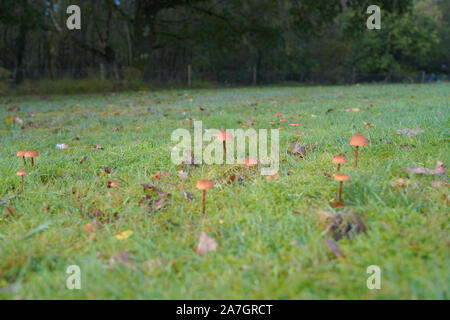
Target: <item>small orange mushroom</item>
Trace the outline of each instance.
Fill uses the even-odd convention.
[[[337,170],[339,173],[341,165],[341,164],[345,164],[347,161],[345,157],[346,156],[338,155],[336,156],[332,159],[333,164],[334,163],[337,164]]]
[[[292,123],[289,125],[296,127],[294,126],[298,126],[301,124],[297,123]]]
[[[17,157],[21,157],[23,158],[24,166],[26,166],[25,155],[25,153],[28,151],[26,150],[21,150],[17,153]]]
[[[202,212],[204,215],[205,211],[205,200],[206,190],[210,189],[214,187],[214,182],[208,179],[201,179],[203,180],[199,180],[196,185],[197,189],[201,190],[202,192]]]
[[[334,174],[334,180],[340,182],[338,196],[338,202],[334,204],[336,207],[341,206],[345,206],[344,202],[343,204],[342,201],[342,194],[343,182],[346,181],[350,181],[350,176],[349,176],[346,174]]]
[[[367,130],[367,135],[368,133],[369,127],[375,126],[374,125],[374,123],[372,123],[364,121],[363,124],[365,125]]]
[[[24,152],[24,157],[28,157],[31,158],[31,167],[35,166],[34,165],[34,158],[39,156],[39,153],[36,151],[32,150],[28,150]]]
[[[226,131],[221,131],[221,133],[217,136],[217,140],[222,142],[223,144],[224,156],[226,156],[226,141],[232,141],[233,139],[233,137],[231,133]]]
[[[25,170],[21,170],[16,173],[17,176],[21,176],[21,181],[22,185],[21,190],[23,190],[24,184],[24,176],[29,173]]]
[[[367,146],[369,142],[368,141],[364,136],[360,134],[357,134],[353,136],[350,141],[350,145],[354,146],[356,147],[355,154],[355,159],[354,166],[357,167],[357,165],[358,151],[360,146]]]
[[[187,118],[186,120],[190,121],[190,129],[192,129],[192,121],[195,119],[191,117]]]

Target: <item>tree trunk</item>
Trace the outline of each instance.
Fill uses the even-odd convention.
[[[23,64],[23,59],[25,51],[26,45],[26,40],[27,32],[26,28],[22,25],[20,27],[19,34],[16,40],[16,62],[14,76],[14,81],[17,85],[18,84],[22,83],[24,75]]]

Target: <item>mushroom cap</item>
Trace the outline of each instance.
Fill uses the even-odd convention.
[[[219,135],[217,135],[217,140],[220,141],[229,141],[233,140],[233,137],[231,133],[226,131],[221,131]]]
[[[189,121],[195,120],[191,117],[189,117],[187,118],[185,119]]]
[[[364,124],[368,127],[372,126],[375,124],[373,123],[372,123],[364,121],[363,124]]]
[[[36,151],[32,150],[27,150],[24,154],[25,157],[38,157],[39,155],[40,154]]]
[[[362,135],[361,134],[357,134],[353,136],[350,141],[350,145],[355,146],[367,146],[369,143],[367,139]]]
[[[298,126],[301,124],[297,123],[292,123],[289,125],[294,126]]]
[[[332,159],[333,164],[334,163],[339,164],[343,164],[347,162],[346,158],[344,157],[346,156],[338,155],[336,156]]]
[[[350,176],[349,176],[346,174],[334,174],[334,180],[339,181],[350,181]]]
[[[23,157],[24,155],[27,151],[28,150],[22,150],[18,151],[18,152],[16,156],[19,157]]]
[[[252,167],[257,165],[258,164],[258,160],[255,158],[247,158],[246,160],[245,158],[244,164],[249,167]]]
[[[21,176],[23,176],[29,173],[25,170],[21,170],[17,172],[16,175]]]
[[[210,189],[214,187],[214,185],[213,181],[206,179],[202,179],[197,182],[196,187],[200,190],[206,190]]]

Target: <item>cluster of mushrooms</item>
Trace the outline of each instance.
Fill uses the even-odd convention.
[[[332,176],[334,176],[334,180],[339,181],[338,201],[333,203],[334,207],[342,207],[346,205],[342,201],[342,194],[343,182],[350,181],[350,176],[346,174],[341,173],[337,173]],[[355,146],[355,152],[354,165],[356,169],[357,163],[359,148],[361,146],[367,146],[369,142],[364,136],[360,134],[355,134],[351,139],[349,144],[352,146]],[[333,163],[337,164],[337,172],[340,172],[341,165],[345,164],[347,161],[345,156],[340,155],[336,155],[332,160]]]
[[[335,207],[346,206],[342,201],[342,194],[343,182],[350,181],[350,176],[346,174],[340,173],[341,166],[347,162],[345,156],[341,155],[337,155],[332,160],[333,163],[337,164],[337,173],[333,175],[335,180],[339,182],[338,201],[333,204]],[[39,152],[32,150],[20,150],[16,155],[23,158],[24,166],[24,170],[19,170],[16,174],[21,177],[21,191],[23,191],[24,185],[24,176],[29,173],[26,170],[26,158],[31,158],[31,169],[34,165],[34,158],[39,157]],[[355,151],[354,166],[357,167],[357,163],[359,148],[361,146],[367,146],[369,142],[362,134],[356,134],[351,139],[349,144],[355,147]],[[196,188],[202,191],[202,213],[205,213],[205,203],[206,191],[214,187],[214,181],[207,179],[201,179],[196,183]],[[217,140],[223,142],[224,154],[226,154],[226,141],[232,138],[225,133],[225,131],[217,137]],[[243,164],[247,167],[253,167],[258,164],[258,160],[253,158],[246,158]]]
[[[333,175],[335,180],[339,182],[338,201],[333,203],[334,207],[342,207],[347,205],[342,202],[342,194],[343,182],[350,181],[350,176],[346,174],[340,173],[341,165],[345,164],[348,160],[342,155],[336,155],[332,160],[333,163],[337,164],[337,173]],[[369,142],[364,136],[360,134],[355,134],[351,139],[349,144],[352,146],[355,146],[354,166],[357,167],[359,147],[363,146],[367,146]],[[196,183],[196,188],[202,191],[202,213],[205,213],[205,202],[206,190],[210,189],[214,187],[214,181],[207,179],[201,179]],[[225,144],[227,140],[232,139],[232,137],[229,137],[224,131],[219,135],[217,136],[217,140],[223,142],[224,155],[226,152],[226,148]],[[257,159],[247,158],[244,162],[245,167],[252,167],[257,165],[258,163]],[[300,137],[303,135],[299,134],[298,136]]]
[[[31,158],[31,168],[33,168],[34,164],[34,158],[38,157],[39,155],[39,153],[37,151],[33,150],[21,150],[17,153],[17,157],[21,157],[23,158],[24,166],[24,170],[21,170],[16,173],[16,175],[21,177],[21,191],[23,191],[24,185],[24,176],[29,173],[25,170],[26,168],[26,159],[24,158]]]

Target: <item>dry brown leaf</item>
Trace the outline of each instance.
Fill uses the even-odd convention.
[[[439,161],[436,161],[436,167],[435,169],[431,169],[420,167],[411,167],[413,168],[407,167],[402,167],[402,169],[404,169],[410,172],[418,174],[433,175],[443,176],[446,172],[446,168],[443,162]]]
[[[344,256],[343,254],[339,248],[336,242],[330,239],[326,239],[325,242],[332,251],[337,257],[343,258]]]
[[[306,149],[307,145],[305,145],[301,146],[298,142],[294,142],[291,146],[291,148],[289,152],[294,155],[298,155],[301,157],[307,156],[306,155]]]
[[[202,255],[203,255],[211,251],[215,251],[216,250],[218,245],[216,241],[212,238],[207,235],[206,233],[202,232],[200,236],[198,244],[196,250],[197,254]]]
[[[121,183],[120,181],[116,180],[108,180],[107,183],[107,188],[115,187],[120,185]]]
[[[183,179],[187,179],[188,173],[182,170],[181,170],[177,172],[179,178],[185,180]]]
[[[116,264],[123,264],[131,261],[130,252],[125,250],[114,254],[108,261],[108,264],[112,266]]]
[[[105,148],[100,144],[94,144],[95,149],[100,149],[101,150]]]
[[[439,188],[443,186],[447,186],[446,187],[450,186],[450,184],[444,181],[432,181],[431,184],[434,188]]]
[[[406,128],[401,130],[397,130],[397,134],[402,134],[407,136],[408,137],[415,136],[421,133],[426,132],[424,130],[417,126],[416,129],[408,128]]]
[[[82,164],[87,160],[88,156],[84,155],[86,156],[83,156],[83,157],[80,161],[79,163]]]
[[[403,178],[399,178],[399,179],[395,181],[390,184],[391,187],[403,186],[407,186],[411,185],[411,180],[407,179],[409,180],[404,180]]]

